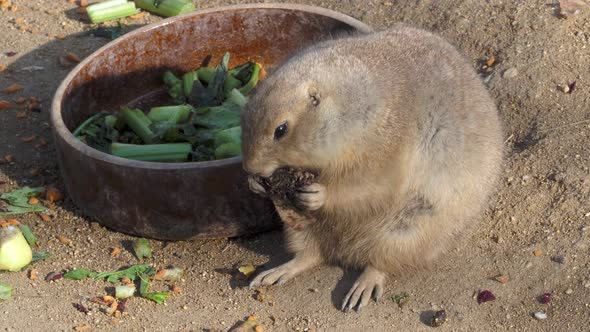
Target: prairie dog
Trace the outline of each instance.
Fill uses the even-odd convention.
[[[294,257],[289,262],[261,273],[251,282],[251,287],[283,283],[305,270],[323,262],[364,269],[344,299],[341,310],[360,309],[381,297],[387,276],[410,272],[426,267],[455,241],[467,236],[465,230],[476,224],[498,177],[502,161],[502,129],[494,102],[472,67],[457,50],[443,39],[431,33],[411,27],[398,26],[389,30],[365,35],[354,35],[322,42],[295,55],[262,82],[251,96],[242,116],[243,168],[254,176],[268,177],[281,166],[315,170],[319,175],[314,182],[300,191],[296,197],[313,215],[316,220],[300,231],[285,227],[287,244]],[[249,181],[252,190],[261,193],[265,190],[251,177]]]

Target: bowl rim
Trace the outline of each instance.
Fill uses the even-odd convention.
[[[175,21],[191,16],[196,16],[215,12],[244,10],[249,9],[284,9],[305,12],[329,17],[349,25],[361,32],[368,33],[374,31],[371,27],[360,21],[348,15],[326,8],[308,5],[283,3],[259,3],[255,4],[245,4],[222,6],[195,11],[190,13],[167,18],[134,30],[102,46],[84,59],[72,69],[59,85],[52,100],[50,115],[50,121],[55,133],[67,144],[87,157],[116,165],[142,169],[173,170],[218,167],[241,163],[242,156],[217,160],[176,163],[139,161],[123,158],[111,155],[92,148],[75,138],[63,121],[61,104],[67,87],[73,79],[96,55],[101,53],[121,42],[144,32],[170,24]]]

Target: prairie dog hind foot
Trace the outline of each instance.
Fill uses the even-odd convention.
[[[344,298],[341,310],[347,312],[356,307],[359,313],[369,302],[372,296],[377,301],[382,297],[386,278],[386,274],[378,270],[371,266],[367,266],[363,272],[358,278]]]

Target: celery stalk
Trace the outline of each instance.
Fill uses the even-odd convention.
[[[244,107],[247,102],[247,97],[244,96],[239,90],[240,89],[233,89],[229,92],[228,96],[228,100],[241,107]]]
[[[140,110],[136,109],[133,110],[128,108],[124,108],[120,111],[120,115],[128,126],[145,142],[148,143],[152,142],[155,136],[155,135],[148,126],[153,122]]]
[[[209,67],[201,67],[196,71],[197,73],[198,79],[204,83],[209,83],[215,72],[215,68]]]
[[[180,105],[176,106],[167,106],[155,107],[151,109],[147,116],[151,120],[157,122],[167,121],[173,124],[183,123],[187,121],[190,115],[192,108],[190,105]]]
[[[217,159],[221,159],[235,157],[240,155],[241,153],[241,148],[240,144],[234,143],[226,143],[221,145],[215,149],[215,158]]]
[[[260,65],[257,63],[255,63],[252,72],[251,76],[249,80],[243,87],[239,88],[239,92],[240,92],[244,95],[248,94],[256,85],[258,83],[260,71]]]
[[[182,77],[182,84],[184,91],[184,95],[186,96],[190,96],[192,91],[193,84],[196,79],[198,79],[198,76],[196,71],[192,71],[185,73]]]
[[[103,22],[117,19],[125,17],[136,14],[138,10],[133,2],[130,2],[118,0],[111,0],[100,3],[91,5],[86,8],[89,18],[92,23],[99,23]]]
[[[226,95],[235,88],[236,89],[241,87],[242,86],[242,82],[228,73],[225,78],[224,83],[224,92]]]
[[[139,145],[119,143],[111,143],[111,154],[119,157],[136,160],[161,162],[168,161],[188,161],[188,156],[192,149],[191,143],[173,143],[163,144],[143,145]]]
[[[163,16],[168,17],[189,13],[195,10],[195,6],[192,2],[183,0],[163,0],[159,1],[151,0],[135,0],[136,4],[138,7],[155,14]]]

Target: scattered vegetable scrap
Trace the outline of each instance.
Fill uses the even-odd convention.
[[[0,283],[0,301],[4,301],[10,299],[12,296],[13,287],[5,283],[1,282]]]
[[[538,257],[542,255],[542,251],[538,249],[537,250],[533,250],[535,251],[533,252],[534,256]]]
[[[20,91],[24,89],[24,86],[21,85],[17,83],[15,83],[4,89],[4,92],[8,94],[14,93]]]
[[[8,109],[14,106],[9,102],[4,100],[0,100],[0,110],[4,109]]]
[[[21,118],[26,118],[27,116],[27,114],[23,112],[20,112],[16,114],[16,118],[23,119]]]
[[[509,283],[510,279],[508,275],[499,275],[495,277],[494,276],[494,281],[495,280],[503,284]]]
[[[573,81],[572,83],[567,86],[568,87],[568,91],[565,93],[571,94],[574,90],[576,86],[576,81]]]
[[[496,299],[494,295],[491,291],[487,290],[483,290],[485,291],[480,291],[477,296],[477,300],[478,304],[481,304],[486,302],[493,301]]]
[[[252,315],[248,317],[243,322],[232,329],[229,331],[234,332],[244,332],[253,331],[257,332],[262,331],[262,326],[258,324],[256,315]]]
[[[430,326],[434,327],[438,327],[442,325],[446,322],[447,318],[446,311],[444,310],[438,310],[440,311],[436,311],[430,321]]]
[[[99,3],[95,3],[86,7],[86,11],[91,22],[95,24],[118,19],[126,17],[132,15],[137,14],[139,10],[136,7],[135,2],[129,2],[126,0],[107,0]]]
[[[239,266],[238,271],[241,273],[247,278],[249,278],[256,270],[256,268],[251,264],[247,265]]]
[[[5,52],[5,55],[8,57],[12,57],[16,55],[17,53],[18,52],[10,51],[9,52]]]
[[[588,3],[584,0],[559,0],[560,11],[560,15],[564,17],[574,16],[575,15],[579,14],[582,9],[588,5]]]
[[[22,141],[26,143],[28,143],[33,141],[38,138],[37,137],[36,135],[32,135],[30,136],[26,136],[28,137],[21,138],[21,142]]]
[[[155,280],[176,281],[179,280],[182,276],[184,272],[183,268],[173,267],[175,268],[171,268],[163,269],[157,272],[154,277]]]
[[[4,65],[0,65],[0,72],[2,72],[6,70],[6,66]]]
[[[73,305],[78,311],[83,313],[85,314],[89,314],[89,310],[81,303],[73,303]]]
[[[110,255],[113,257],[118,257],[122,252],[121,248],[115,247],[111,249]]]
[[[77,331],[87,331],[91,329],[91,326],[87,324],[83,324],[85,325],[80,325],[75,327],[74,330]]]
[[[73,246],[73,244],[71,240],[67,237],[63,235],[57,235],[56,237],[59,242],[66,245],[71,246]]]
[[[115,287],[115,297],[118,299],[125,299],[130,297],[134,295],[136,290],[136,289],[135,285],[131,284],[127,285],[120,285]]]
[[[245,95],[249,93],[258,82],[262,67],[254,62],[247,62],[232,69],[228,69],[229,53],[226,53],[217,67],[203,67],[186,73],[180,78],[169,71],[165,72],[163,79],[169,95],[177,105],[154,107],[146,114],[140,109],[122,108],[116,115],[101,111],[84,121],[72,134],[93,148],[119,157],[144,161],[165,162],[202,161],[235,157],[241,155],[241,138],[240,113],[247,100]]]
[[[45,280],[49,282],[58,280],[63,278],[63,272],[50,272],[45,278]]]
[[[535,319],[539,320],[543,320],[547,318],[547,317],[546,313],[542,312],[535,312],[533,315]]]
[[[32,250],[21,230],[17,227],[12,225],[0,228],[0,271],[10,271],[12,272],[21,270],[24,267],[31,263],[32,259]]]
[[[393,301],[401,308],[409,302],[410,298],[410,297],[406,292],[402,292],[402,293],[395,295],[392,298]]]
[[[48,215],[44,213],[37,213],[37,214],[41,219],[42,220],[45,222],[49,222],[51,221],[51,217]]]
[[[189,13],[195,10],[195,5],[191,1],[183,0],[136,0],[136,5],[140,8],[155,14],[166,17],[170,17]]]
[[[46,186],[44,193],[45,199],[46,199],[50,202],[55,202],[59,201],[63,199],[63,196],[59,190],[53,187],[48,186],[47,188]]]
[[[6,211],[0,211],[0,215],[17,214],[33,212],[41,212],[47,209],[43,206],[38,204],[36,205],[29,204],[29,200],[38,194],[43,192],[43,188],[35,188],[23,187],[0,195],[0,199],[6,203]]]
[[[48,258],[52,255],[50,253],[44,252],[33,252],[33,257],[31,263],[35,263],[35,262],[43,260]]]
[[[546,293],[542,295],[538,299],[540,303],[544,304],[548,304],[551,300],[551,295],[550,293]]]
[[[71,52],[67,52],[64,56],[66,59],[67,60],[71,62],[77,63],[81,62],[81,60],[79,56]]]
[[[35,247],[37,244],[37,239],[28,226],[24,224],[19,224],[18,226],[26,240],[30,247]]]
[[[485,63],[487,67],[491,67],[496,61],[496,57],[495,59],[494,55],[491,55],[486,61],[486,63]]]
[[[28,276],[30,280],[36,280],[38,276],[38,271],[35,269],[31,269],[29,272]]]
[[[147,239],[143,238],[139,238],[141,239],[136,239],[133,243],[133,247],[136,257],[140,260],[144,259],[145,258],[151,258],[152,256],[152,250]]]

